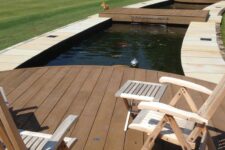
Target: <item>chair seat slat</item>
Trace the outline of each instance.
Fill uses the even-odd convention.
[[[129,126],[130,129],[133,129],[148,133],[150,133],[154,130],[158,123],[163,117],[164,114],[158,112],[147,110],[141,110],[137,116],[132,122]],[[189,135],[194,127],[194,123],[183,119],[177,118],[175,118],[177,123],[178,123],[179,127],[181,127],[183,133],[185,137]],[[170,125],[167,124],[162,130],[160,134],[161,134],[162,139],[166,140],[166,142],[169,138],[174,144],[180,143],[179,142],[176,136],[173,132],[170,126]],[[184,125],[189,124],[188,128]]]
[[[32,137],[32,138],[27,144],[26,142],[26,147],[29,149],[38,139],[38,137]]]
[[[36,149],[44,139],[45,138],[40,138],[42,137],[38,138],[35,142],[35,144],[34,142],[30,148],[30,150],[36,150]]]
[[[41,144],[40,142],[37,148],[35,149],[38,150],[42,150],[44,146],[48,141],[48,139],[43,139],[45,140],[42,140]]]
[[[32,139],[32,136],[27,136],[23,141],[25,145]]]

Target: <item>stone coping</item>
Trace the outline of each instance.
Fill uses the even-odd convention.
[[[210,15],[207,22],[191,22],[184,37],[182,46],[181,51],[181,57],[182,67],[185,75],[191,77],[198,78],[196,79],[201,79],[215,83],[218,83],[222,77],[225,73],[225,62],[223,58],[224,52],[224,48],[223,43],[221,39],[220,26],[222,19],[222,14],[224,10],[225,6],[225,1],[221,1],[204,8],[204,10],[209,10]]]

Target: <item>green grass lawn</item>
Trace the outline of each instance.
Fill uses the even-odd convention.
[[[224,12],[221,26],[221,30],[223,43],[225,46],[225,14]]]
[[[100,6],[101,0],[48,0],[50,1],[42,0],[0,0],[0,50],[20,42],[41,34],[52,30],[78,20],[102,11],[102,9]],[[111,8],[113,7],[117,7],[135,3],[145,0],[109,0],[105,2],[107,2]]]

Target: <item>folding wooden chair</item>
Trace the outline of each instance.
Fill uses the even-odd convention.
[[[178,79],[168,77],[164,77],[160,78],[160,83],[169,83],[181,86],[181,89],[177,93],[172,99],[169,105],[158,102],[141,102],[137,107],[142,110],[129,126],[129,128],[137,130],[148,133],[149,136],[144,145],[142,149],[143,150],[151,149],[153,146],[156,138],[158,137],[173,144],[180,145],[183,149],[187,150],[196,148],[197,138],[201,137],[200,145],[200,149],[205,149],[207,145],[210,150],[216,149],[214,144],[208,132],[207,126],[209,121],[223,100],[225,100],[225,75],[220,82],[213,91],[207,88],[197,84],[190,82]],[[192,89],[209,95],[208,99],[204,103],[198,110],[194,101],[188,93],[186,88]],[[192,112],[187,111],[179,109],[174,107],[177,102],[178,102],[182,95],[184,96],[186,100],[192,111]]]
[[[38,132],[34,132],[22,130],[18,130],[13,120],[6,104],[8,102],[4,93],[3,89],[0,87],[0,132],[1,144],[0,149],[17,150],[24,150],[28,149],[33,150],[45,150],[66,149],[70,149],[73,145],[76,140],[76,138],[71,138],[65,137],[66,133],[75,122],[77,118],[77,116],[71,115],[68,116],[60,125],[56,130],[53,135],[49,134],[46,134]]]

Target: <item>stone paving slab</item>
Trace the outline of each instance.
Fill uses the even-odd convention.
[[[185,72],[188,73],[198,73],[213,74],[225,74],[225,64],[218,65],[210,64],[195,64],[183,63],[183,67],[185,67],[187,71]],[[207,78],[203,79],[206,80],[207,80]],[[201,78],[203,77],[199,77],[199,79]],[[219,78],[218,81],[220,80]]]
[[[24,55],[28,55],[28,56],[32,55],[36,55],[40,53],[40,51],[31,50],[17,49],[12,49],[12,50],[4,52],[4,53],[1,54],[4,55],[20,55],[18,56]]]
[[[13,67],[14,69],[15,65],[16,67],[18,63],[14,63],[10,62],[10,63],[1,62],[0,65],[1,70],[12,70]]]
[[[207,50],[201,51],[186,50],[184,51],[182,51],[181,54],[182,55],[185,57],[196,57],[200,58],[204,57],[203,58],[205,57],[218,58],[218,57],[221,58],[221,55],[219,51],[205,51]]]
[[[30,59],[30,56],[28,55],[1,55],[0,58],[0,63],[9,63],[16,64],[21,62],[22,61],[26,61]]]
[[[193,44],[187,45],[184,44],[185,47],[182,46],[182,51],[187,51],[185,50],[192,51],[201,51],[199,52],[204,51],[208,51],[215,52],[219,51],[219,47],[218,46],[214,46],[206,45],[205,46],[196,44],[194,45],[195,44],[191,45]]]
[[[206,64],[215,65],[220,65],[224,63],[223,59],[222,58],[222,57],[213,58],[211,57],[186,57],[188,56],[182,58],[183,63],[192,64],[198,64],[203,65],[201,64],[205,65],[204,64],[208,65]]]
[[[216,3],[209,6],[203,9],[205,10],[209,10],[209,16],[210,14],[209,18],[209,22],[212,22],[221,23],[222,19],[222,12],[224,11],[225,7],[225,1],[222,0],[222,1]]]
[[[214,83],[218,83],[221,78],[223,77],[224,73],[220,74],[219,73],[213,74],[214,73],[208,74],[210,73],[205,74],[207,73],[195,73],[191,72],[193,73],[187,73],[184,75],[198,79],[204,80],[208,80]]]

